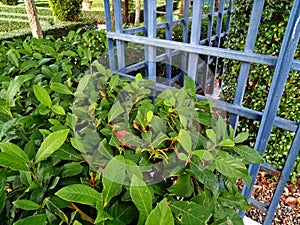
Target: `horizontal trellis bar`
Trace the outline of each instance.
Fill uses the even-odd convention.
[[[213,99],[209,97],[201,95],[197,95],[197,96],[200,100],[209,99],[217,104],[218,108],[227,112],[231,113],[238,114],[243,117],[250,119],[257,120],[255,121],[260,121],[263,115],[263,112],[258,111],[247,108],[230,103],[219,100]],[[291,132],[296,132],[298,128],[299,124],[297,122],[285,119],[280,117],[276,117],[274,121],[274,126],[284,129]],[[152,88],[158,91],[162,91],[167,89],[171,86],[160,83],[156,83]],[[120,75],[131,79],[134,80],[134,76],[129,75],[123,72],[117,71],[112,71],[115,73]],[[142,61],[141,64],[143,63]]]
[[[133,35],[116,33],[112,32],[107,32],[108,38],[129,42],[137,43],[138,44],[143,44],[147,43],[147,45],[178,50],[187,52],[224,58],[236,60],[246,62],[261,64],[265,65],[274,66],[276,65],[278,57],[265,55],[254,53],[243,52],[234,50],[198,45],[194,45],[186,43],[179,42],[152,38],[144,37]],[[300,70],[300,60],[293,60],[292,67],[293,70]]]

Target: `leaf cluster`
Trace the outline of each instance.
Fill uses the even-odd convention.
[[[248,185],[251,180],[247,170],[246,164],[263,162],[260,154],[242,143],[248,138],[248,133],[241,133],[234,137],[232,131],[221,116],[216,119],[212,111],[212,104],[207,100],[198,100],[195,95],[196,91],[195,83],[188,77],[184,77],[184,86],[181,90],[173,88],[162,91],[158,90],[153,82],[143,79],[139,73],[133,81],[113,74],[97,63],[94,66],[96,72],[89,74],[82,79],[75,94],[76,101],[73,107],[76,124],[74,145],[85,157],[97,179],[95,183],[99,190],[101,198],[96,204],[92,200],[88,205],[95,207],[98,213],[95,221],[105,224],[154,224],[160,220],[160,224],[218,224],[230,221],[235,224],[243,224],[241,218],[236,214],[235,209],[248,209],[249,205],[245,199],[239,192],[235,184],[238,179],[243,179]],[[68,193],[72,191],[73,186],[66,186],[56,194],[65,200],[81,203],[83,196],[73,196]],[[127,206],[128,210],[127,218],[122,219],[118,216],[124,209],[122,205]],[[164,213],[169,219],[163,222],[161,217]],[[115,210],[120,207],[120,212]]]
[[[72,148],[68,141],[72,119],[70,107],[73,101],[74,95],[78,82],[91,63],[106,50],[106,39],[104,31],[88,31],[84,33],[79,29],[78,31],[72,31],[65,37],[58,39],[49,36],[42,40],[28,38],[24,40],[2,41],[0,49],[0,69],[1,73],[0,80],[0,138],[1,142],[0,165],[0,223],[11,224],[21,219],[42,211],[47,214],[48,221],[54,224],[59,223],[57,218],[64,218],[57,207],[52,201],[55,189],[68,183],[70,177],[78,175],[71,182],[77,181],[81,176],[86,177],[88,170],[81,155]],[[28,222],[19,222],[19,224],[27,224],[31,221],[45,221],[45,215],[38,215],[33,218],[23,220]],[[16,212],[16,204],[19,208]],[[29,208],[25,207],[29,204]]]
[[[44,40],[29,39],[25,41],[3,42],[0,51],[1,88],[0,95],[0,220],[6,224],[25,225],[34,223],[43,224],[212,224],[243,224],[235,209],[249,209],[247,201],[239,192],[235,184],[238,179],[242,179],[249,185],[250,179],[246,166],[251,163],[262,163],[262,158],[258,153],[242,143],[248,138],[248,133],[241,133],[234,137],[232,130],[221,117],[212,112],[213,102],[197,99],[195,82],[185,76],[183,88],[162,90],[154,82],[144,79],[139,73],[133,80],[115,75],[95,60],[106,47],[102,32],[89,31],[81,35],[79,32],[71,32],[64,38],[56,40],[49,37]],[[90,72],[82,75],[88,67]]]

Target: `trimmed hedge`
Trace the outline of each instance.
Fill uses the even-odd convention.
[[[74,30],[81,29],[84,31],[91,29],[91,30],[95,30],[96,28],[96,23],[92,21],[90,23],[84,22],[74,23],[70,23],[72,22],[52,26],[48,28],[43,30],[44,37],[45,36],[50,35],[54,37],[55,38],[59,38],[66,35],[71,31]],[[23,30],[14,32],[11,32],[6,34],[0,35],[0,41],[3,40],[7,40],[11,41],[17,38],[20,39],[24,39],[29,36],[31,36],[31,32],[28,28],[27,30]]]
[[[1,0],[2,4],[7,5],[17,5],[18,1],[19,0]]]
[[[61,21],[78,21],[79,19],[79,15],[81,10],[81,4],[82,0],[50,0],[49,3],[50,7],[52,10],[53,16],[57,19]]]
[[[61,30],[65,36],[70,30],[74,28],[76,29],[86,25],[94,27],[98,23],[104,23],[105,19],[104,12],[97,11],[90,12],[82,11],[81,17],[79,22],[74,23],[68,22],[58,22],[54,24],[53,18],[50,10],[43,8],[37,8],[38,13],[43,30],[44,34],[53,34],[56,36],[61,36]],[[30,29],[28,21],[25,6],[21,7],[17,6],[16,7],[8,6],[0,6],[0,34],[0,39],[5,39],[15,37],[24,37],[30,34]],[[54,33],[58,31],[58,34]],[[4,18],[2,21],[1,19]],[[70,28],[67,27],[70,26]]]
[[[293,3],[292,1],[280,0],[276,1],[266,0],[262,17],[261,23],[255,48],[256,53],[278,56],[289,16],[289,13]],[[252,64],[250,70],[248,82],[243,103],[244,106],[255,110],[263,111],[274,71],[274,67]],[[244,0],[235,4],[235,12],[232,18],[231,26],[225,46],[228,48],[236,50],[243,50],[249,23],[253,0]],[[291,71],[289,78],[286,85],[286,89],[283,95],[280,107],[277,115],[284,118],[296,121],[300,118],[300,99],[299,80],[300,76],[299,72]],[[291,146],[294,133],[283,130],[278,128],[274,128],[265,154],[265,158],[267,162],[281,169],[285,162],[287,153]],[[240,62],[228,60],[225,65],[224,84],[224,89],[223,91],[225,100],[229,101],[233,100],[240,66]],[[253,145],[259,126],[259,122],[253,122],[252,120],[240,119],[240,126],[251,131]],[[296,165],[293,171],[293,178],[300,173],[300,157],[298,157]],[[300,52],[298,48],[295,58],[300,58]]]

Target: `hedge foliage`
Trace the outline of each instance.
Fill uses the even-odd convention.
[[[52,10],[53,14],[54,17],[61,21],[78,21],[81,7],[82,0],[50,0],[49,3],[50,6]]]
[[[2,4],[7,5],[17,5],[18,1],[19,0],[1,0]]]
[[[294,1],[279,0],[277,1],[266,0],[254,52],[262,54],[278,56],[291,9]],[[252,64],[250,69],[248,82],[243,103],[244,106],[255,110],[263,111],[272,80],[272,76],[274,72],[274,68],[270,66]],[[243,51],[249,24],[253,0],[244,0],[236,3],[228,38],[225,44],[226,48]],[[286,85],[286,89],[283,95],[280,107],[277,115],[290,120],[299,121],[300,113],[300,107],[299,72],[295,71],[291,71]],[[265,154],[266,161],[279,168],[283,167],[287,153],[291,146],[294,133],[289,132],[278,128],[274,128]],[[240,62],[234,61],[227,61],[224,77],[224,98],[228,101],[232,101],[234,97],[235,89],[240,66]],[[240,126],[251,131],[253,144],[259,127],[259,123],[244,119],[240,120]],[[300,158],[298,157],[296,165],[293,172],[293,177],[300,173]],[[299,47],[294,58],[300,58]]]
[[[186,225],[203,224],[228,224],[242,225],[243,221],[237,214],[236,209],[246,210],[250,208],[249,202],[239,193],[236,181],[242,178],[248,185],[251,179],[246,166],[253,163],[262,163],[261,155],[249,147],[242,144],[248,137],[248,133],[244,132],[234,137],[233,132],[227,133],[228,127],[225,121],[220,117],[216,119],[207,100],[199,101],[196,97],[196,85],[192,79],[185,77],[183,89],[168,89],[157,95],[154,101],[148,97],[154,82],[142,78],[139,73],[134,81],[114,74],[101,65],[108,58],[103,55],[107,49],[106,35],[104,31],[89,30],[85,32],[80,31],[70,31],[67,36],[56,39],[48,36],[44,39],[28,38],[24,40],[2,41],[0,48],[0,219],[0,225],[63,224],[85,225],[90,224],[150,224],[172,225],[181,223]]]
[[[48,34],[52,34],[56,37],[60,37],[63,35],[67,35],[70,30],[75,29],[82,27],[103,23],[105,22],[104,12],[100,11],[95,12],[89,11],[83,11],[80,18],[78,22],[54,22],[50,9],[40,8],[38,6],[37,10],[42,27],[43,31],[46,35]],[[10,38],[16,36],[20,37],[20,38],[30,35],[30,29],[25,8],[26,7],[12,6],[0,6],[0,17],[6,18],[6,20],[0,20],[0,40]]]

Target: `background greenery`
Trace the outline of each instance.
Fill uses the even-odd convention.
[[[75,30],[81,26],[82,27],[86,24],[101,24],[105,22],[104,14],[103,10],[99,11],[91,10],[93,11],[81,11],[80,17],[78,22],[63,22],[55,21],[54,17],[53,17],[49,7],[48,1],[36,1],[37,9],[39,17],[42,27],[43,31],[46,35],[49,34],[54,34],[53,30],[56,30],[58,36],[66,35],[69,32],[64,32],[64,30],[68,30],[68,31],[75,27]],[[25,8],[24,3],[20,2],[15,6],[0,5],[0,39],[12,38],[15,36],[24,36],[30,34],[30,29]],[[71,28],[69,30],[68,26]],[[61,33],[59,28],[61,28]]]
[[[269,55],[273,55],[278,56],[283,38],[289,15],[293,2],[282,0],[276,1],[266,0],[264,9],[254,52]],[[244,106],[255,110],[262,111],[265,105],[272,78],[274,71],[273,67],[254,64],[251,67],[243,104]],[[247,33],[253,1],[251,0],[244,0],[235,3],[235,11],[232,20],[231,26],[225,46],[235,50],[243,50]],[[300,114],[300,95],[299,82],[300,74],[296,71],[291,71],[286,86],[278,112],[278,116],[299,122]],[[265,158],[267,162],[281,169],[284,165],[286,156],[291,145],[294,133],[283,130],[275,127],[272,132],[268,146],[265,154]],[[225,72],[223,80],[224,84],[223,92],[226,100],[231,101],[233,100],[240,66],[240,62],[229,60],[225,63]],[[239,126],[239,130],[249,130],[251,134],[250,142],[253,146],[260,122],[255,122],[241,118]],[[293,171],[293,177],[300,174],[300,157],[298,157],[297,162]],[[300,59],[300,51],[299,47],[294,58]]]

